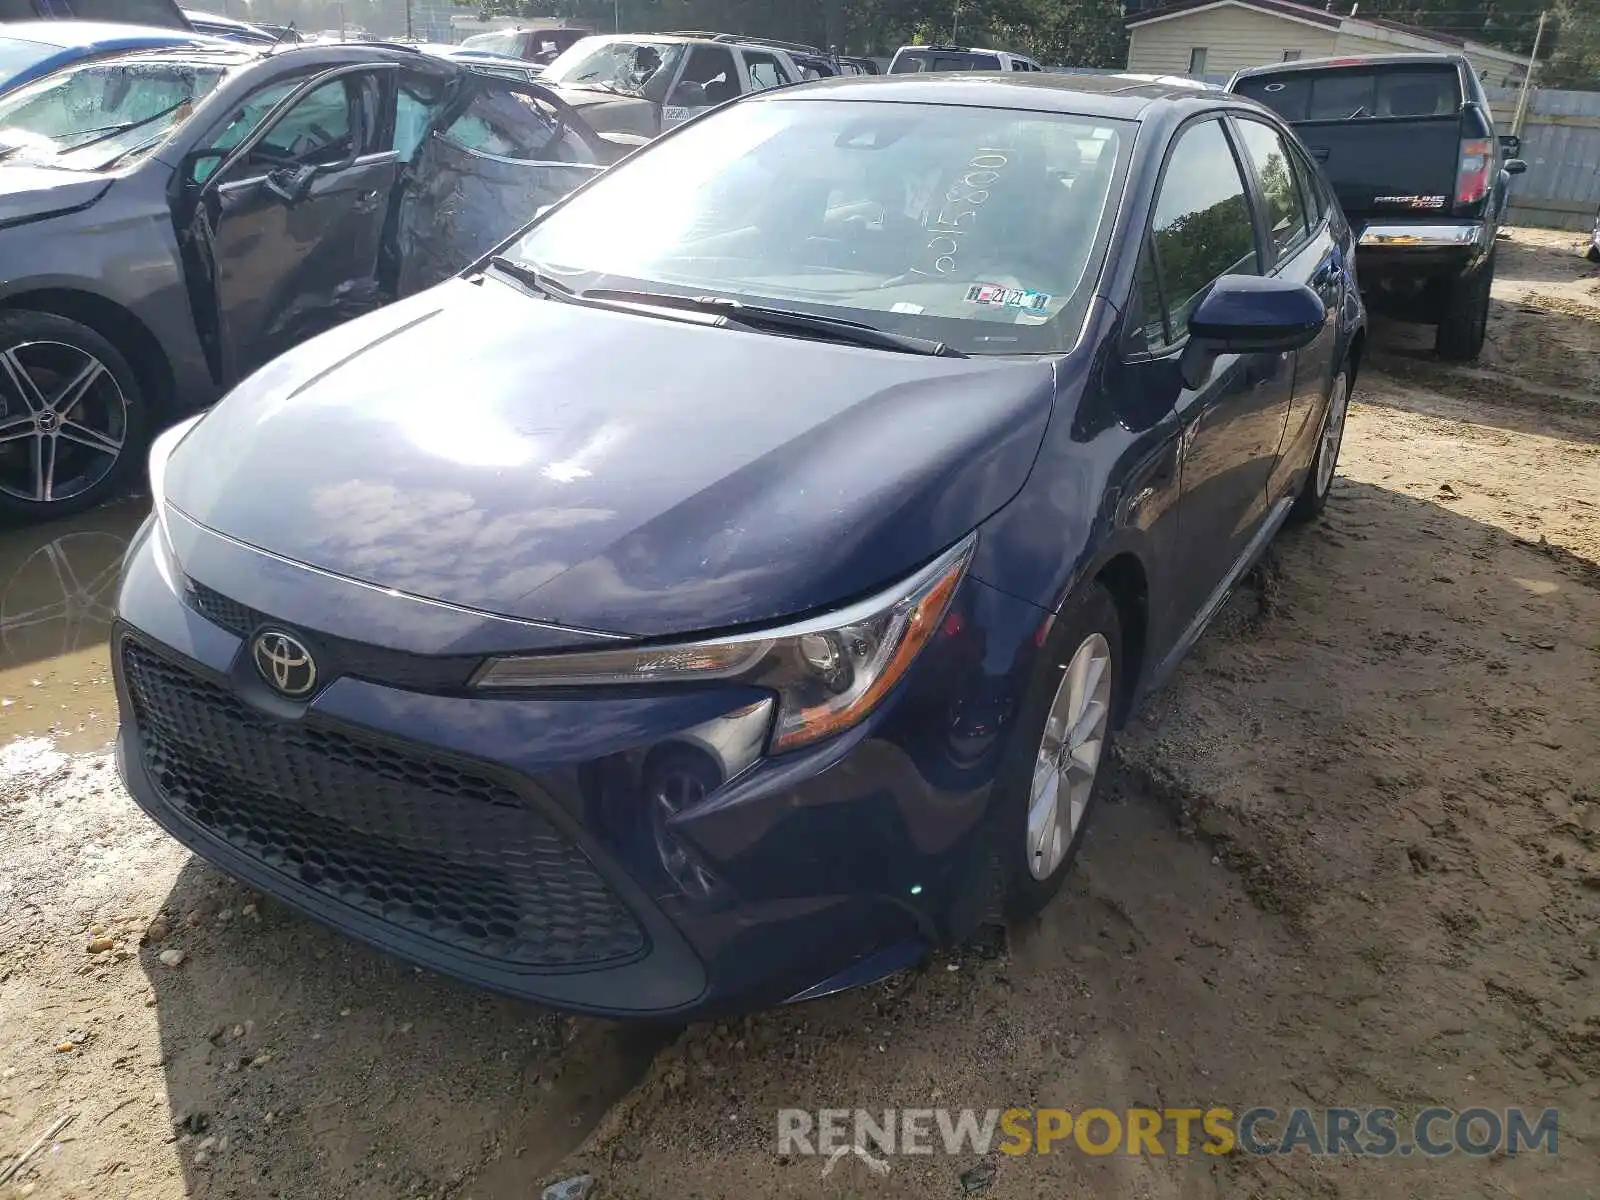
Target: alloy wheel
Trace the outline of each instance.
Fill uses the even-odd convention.
[[[72,500],[99,484],[118,465],[128,433],[128,403],[110,367],[88,351],[65,342],[35,341],[16,344],[0,352],[0,493],[37,504]]]
[[[1080,643],[1069,662],[1047,716],[1033,771],[1027,825],[1027,854],[1030,873],[1040,881],[1050,878],[1065,859],[1088,807],[1104,746],[1109,718],[1113,671],[1110,644],[1098,631]]]
[[[1324,495],[1331,485],[1339,454],[1349,401],[1347,375],[1342,372],[1335,377],[1330,393],[1329,410],[1319,448],[1317,463],[1317,496]]]

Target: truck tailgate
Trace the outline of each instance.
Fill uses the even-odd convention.
[[[1449,212],[1460,159],[1460,118],[1452,116],[1410,120],[1296,123],[1295,130],[1322,167],[1347,217],[1356,225],[1375,218],[1405,214]]]
[[[1354,224],[1387,217],[1449,213],[1454,205],[1462,137],[1488,137],[1476,109],[1466,103],[1458,67],[1449,60],[1434,62],[1366,60],[1355,58],[1240,75],[1231,90],[1267,105],[1292,124],[1305,145],[1318,158],[1346,214]]]

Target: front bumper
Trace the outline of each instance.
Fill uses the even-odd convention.
[[[716,768],[717,735],[766,698],[744,686],[539,698],[474,695],[459,683],[460,658],[352,644],[300,619],[289,627],[340,667],[306,705],[290,705],[264,688],[245,649],[261,595],[284,596],[285,564],[276,559],[261,592],[249,571],[231,573],[229,605],[196,600],[222,594],[184,577],[147,526],[126,562],[112,652],[122,718],[117,757],[131,794],[162,826],[205,859],[319,920],[395,955],[488,988],[570,1010],[613,1016],[685,1017],[764,1006],[874,978],[971,925],[984,901],[990,792],[1012,711],[1028,673],[1040,611],[969,579],[948,623],[897,690],[864,725],[828,743],[755,764],[728,780]]]

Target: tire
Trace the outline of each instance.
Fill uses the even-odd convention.
[[[1495,252],[1491,250],[1489,257],[1482,266],[1467,279],[1456,283],[1447,294],[1436,334],[1436,351],[1440,358],[1447,361],[1465,362],[1475,360],[1481,352],[1485,340],[1491,288],[1495,267]]]
[[[1303,485],[1290,511],[1289,520],[1295,523],[1307,523],[1319,517],[1323,511],[1330,493],[1341,447],[1346,417],[1348,412],[1351,365],[1347,359],[1336,372],[1330,384],[1327,409],[1317,440],[1316,448]]]
[[[108,340],[89,327],[58,315],[20,310],[0,312],[0,514],[31,521],[66,516],[94,506],[118,493],[140,464],[148,434],[148,411],[138,381],[124,356]]]
[[[1053,624],[1019,715],[1015,733],[998,786],[995,849],[1004,885],[1004,914],[1010,920],[1025,920],[1040,911],[1059,889],[1075,857],[1104,784],[1114,732],[1114,718],[1123,688],[1123,650],[1117,609],[1107,590],[1096,582],[1070,601]],[[1101,688],[1080,688],[1102,708],[1092,770],[1055,776],[1055,799],[1066,802],[1065,822],[1057,821],[1046,839],[1037,832],[1047,827],[1042,810],[1049,780],[1042,770],[1047,728],[1059,732],[1072,704],[1074,678],[1087,683],[1095,657],[1102,657]],[[1088,747],[1094,738],[1084,738],[1079,747]]]

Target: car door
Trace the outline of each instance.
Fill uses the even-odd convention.
[[[1297,163],[1298,153],[1293,141],[1272,125],[1240,115],[1233,122],[1260,203],[1274,274],[1312,288],[1324,302],[1328,316],[1317,339],[1296,353],[1291,400],[1274,467],[1268,483],[1268,503],[1275,502],[1289,490],[1307,461],[1334,368],[1344,276],[1339,246],[1327,218],[1327,208],[1315,192],[1307,196],[1304,164]]]
[[[662,131],[681,125],[707,109],[738,97],[746,90],[741,68],[731,48],[718,45],[696,44],[691,46],[681,74],[670,92],[662,113]]]
[[[236,380],[297,343],[376,305],[378,260],[389,199],[398,174],[397,155],[382,131],[393,129],[393,90],[379,77],[396,69],[392,63],[344,66],[292,84],[269,84],[268,96],[284,93],[256,128],[246,133],[206,182],[200,205],[208,218],[219,339],[225,379]],[[221,137],[233,138],[241,122],[230,122]]]
[[[603,144],[553,91],[536,84],[517,84],[474,69],[430,128],[405,173],[395,214],[393,243],[398,256],[395,293],[404,297],[456,274],[602,168]]]
[[[1141,288],[1147,356],[1151,366],[1160,366],[1180,427],[1180,566],[1174,601],[1186,621],[1206,610],[1252,542],[1266,515],[1266,491],[1290,403],[1293,375],[1292,354],[1226,354],[1219,357],[1198,389],[1183,386],[1176,365],[1188,338],[1188,319],[1220,275],[1262,273],[1263,256],[1250,189],[1222,119],[1211,116],[1188,124],[1176,135],[1156,194],[1146,246],[1148,254],[1145,285]]]

